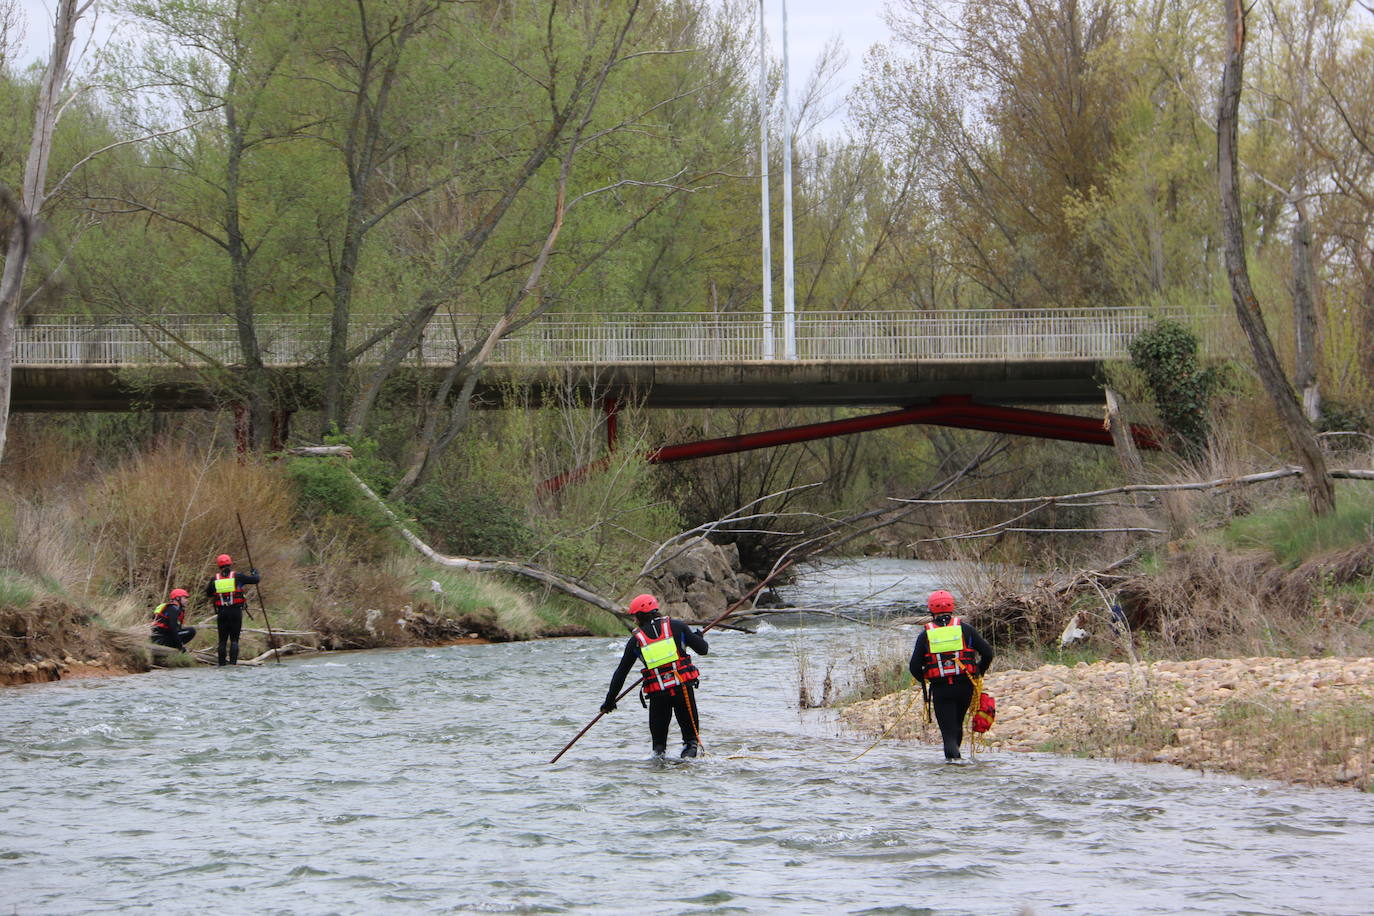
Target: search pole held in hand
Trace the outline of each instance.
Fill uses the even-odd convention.
[[[773,579],[793,564],[790,560],[771,572],[747,593],[728,608],[725,612],[702,628],[703,633],[718,625],[751,598]],[[549,761],[550,766],[555,763],[588,731],[606,714],[604,710],[598,713],[582,730]],[[641,677],[619,694],[615,699],[616,704],[644,680],[644,676]]]
[[[275,644],[277,640],[272,629],[261,591],[260,582],[256,587],[256,592],[269,638],[269,645],[274,651],[274,656],[278,663],[281,664],[280,647]],[[236,517],[243,541],[245,554],[252,570],[256,571],[256,566],[252,558],[251,551],[240,513],[236,510]]]

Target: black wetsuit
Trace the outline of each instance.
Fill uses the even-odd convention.
[[[234,601],[228,605],[221,605],[215,587],[215,578],[210,579],[205,588],[205,592],[216,612],[216,624],[218,633],[217,656],[218,665],[222,666],[226,664],[226,643],[228,650],[228,664],[236,665],[239,652],[239,643],[246,600],[242,590],[245,585],[257,584],[261,578],[255,569],[250,573],[233,572],[235,582]]]
[[[963,721],[973,696],[973,684],[967,673],[952,677],[941,677],[930,680],[928,686],[934,717],[940,729],[946,760],[959,759],[963,733]],[[980,676],[986,672],[994,657],[993,649],[974,628],[961,621],[965,645],[978,654],[977,672]],[[919,682],[925,680],[929,642],[926,630],[922,630],[916,639],[908,669]]]
[[[153,643],[182,651],[195,635],[196,631],[195,627],[181,626],[185,610],[171,601],[160,606],[155,612],[152,628],[151,639]]]
[[[695,695],[696,682],[692,681],[682,686],[647,694],[651,740],[655,754],[665,753],[670,724],[675,715],[683,740],[683,756],[695,756],[699,735],[699,719]],[[629,673],[636,663],[642,664],[639,641],[632,635],[627,642],[620,662],[612,677],[603,710],[613,705]],[[709,654],[709,646],[703,635],[677,620],[671,619],[671,629],[679,655],[686,655],[687,646],[700,655]],[[646,635],[654,640],[661,635],[659,628],[665,618],[659,617],[648,621],[644,628]]]

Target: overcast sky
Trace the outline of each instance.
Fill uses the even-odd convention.
[[[887,41],[889,33],[883,19],[884,0],[787,0],[788,32],[793,87],[797,87],[811,71],[826,42],[835,37],[839,37],[848,53],[849,62],[842,76],[845,91],[857,81],[861,73],[863,57],[870,45]],[[767,27],[773,56],[780,59],[782,51],[781,38],[782,0],[765,0],[768,17]]]
[[[872,44],[885,41],[889,36],[882,17],[885,0],[788,0],[788,33],[794,98],[811,71],[826,42],[834,37],[839,37],[848,53],[848,63],[840,78],[841,85],[837,87],[840,97],[856,83],[861,73],[863,56]],[[20,0],[20,5],[27,17],[23,64],[46,57],[51,42],[51,19],[54,0]],[[767,11],[769,39],[774,59],[780,58],[782,51],[782,0],[764,0]],[[103,24],[102,35],[109,32],[107,15],[100,20]]]

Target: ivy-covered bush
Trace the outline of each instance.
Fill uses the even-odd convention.
[[[509,504],[497,494],[474,487],[458,486],[447,480],[444,485],[431,485],[416,492],[407,502],[407,507],[432,538],[431,544],[441,551],[456,555],[497,556],[523,556],[533,543],[533,532],[525,522],[523,508]]]
[[[1198,357],[1198,339],[1190,329],[1176,321],[1165,319],[1135,337],[1130,344],[1132,363],[1143,373],[1174,448],[1189,458],[1197,458],[1206,452],[1210,429],[1208,418],[1210,401],[1218,386],[1219,376],[1215,368],[1202,369]]]

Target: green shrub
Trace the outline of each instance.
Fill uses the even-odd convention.
[[[431,545],[444,552],[457,555],[506,556],[523,555],[530,547],[534,534],[525,522],[523,509],[509,504],[497,494],[477,489],[431,486],[416,493],[406,504],[416,519],[432,536]]]
[[[287,461],[287,473],[295,488],[298,512],[306,519],[317,521],[328,515],[356,517],[375,529],[389,524],[384,513],[359,488],[344,465],[334,459],[294,458]]]

